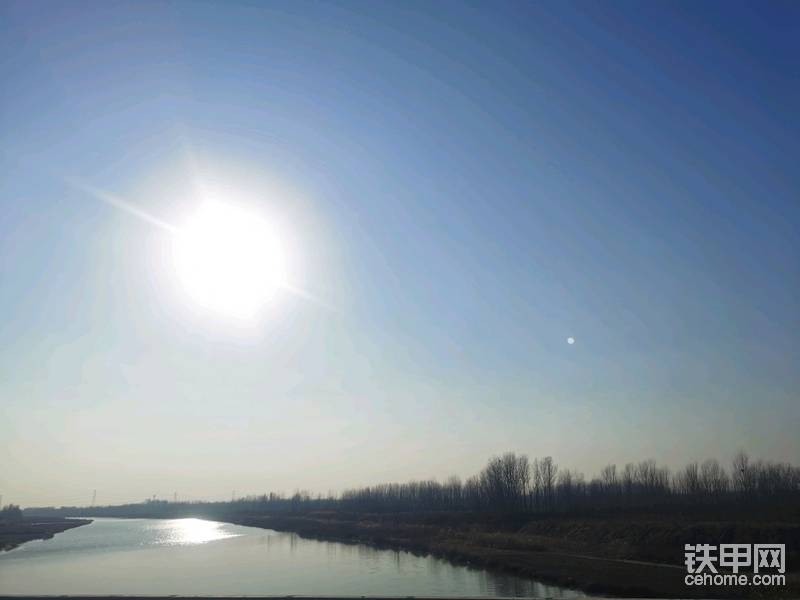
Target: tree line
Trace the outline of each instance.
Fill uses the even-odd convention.
[[[345,491],[338,500],[339,505],[346,508],[380,511],[427,510],[467,510],[507,512],[548,513],[578,508],[636,506],[670,503],[722,503],[742,500],[753,501],[794,497],[800,498],[800,468],[784,463],[765,461],[751,461],[746,453],[738,452],[728,470],[715,459],[690,463],[675,472],[651,459],[618,467],[614,464],[606,465],[597,476],[587,479],[581,472],[560,468],[550,456],[530,460],[527,456],[510,453],[491,458],[481,472],[463,482],[456,478],[440,483],[432,481],[377,485]]]
[[[0,522],[16,522],[21,521],[23,517],[23,513],[19,505],[12,504],[8,504],[0,509]]]
[[[715,459],[690,463],[674,472],[651,459],[627,464],[620,468],[613,464],[605,466],[597,476],[588,479],[580,472],[561,467],[549,456],[529,460],[528,456],[511,452],[491,458],[479,473],[463,481],[455,476],[443,482],[429,480],[381,484],[345,490],[341,494],[315,495],[302,490],[290,495],[276,493],[248,496],[229,502],[173,502],[150,499],[138,504],[98,507],[74,507],[25,509],[37,514],[67,514],[75,516],[206,516],[225,513],[303,512],[315,510],[340,510],[358,512],[468,511],[514,513],[552,513],[581,510],[670,505],[725,504],[800,500],[800,468],[784,463],[750,459],[746,453],[739,451],[727,469]]]

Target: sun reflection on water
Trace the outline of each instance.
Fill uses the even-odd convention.
[[[158,525],[159,531],[159,543],[171,545],[194,545],[234,537],[239,535],[226,530],[225,524],[196,518],[184,518],[164,521]]]

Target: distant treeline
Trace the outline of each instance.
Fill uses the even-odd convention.
[[[711,459],[702,463],[692,462],[675,473],[651,460],[627,464],[621,469],[612,463],[601,470],[600,475],[587,480],[583,474],[569,469],[560,469],[550,456],[529,461],[528,456],[509,453],[491,459],[481,472],[463,482],[454,477],[443,483],[431,481],[379,485],[345,491],[337,501],[340,506],[360,510],[384,511],[425,510],[464,510],[510,512],[553,512],[584,507],[613,507],[669,502],[716,503],[740,500],[774,499],[794,496],[800,498],[800,468],[788,464],[760,461],[752,462],[745,453],[739,452],[727,471],[717,460]],[[311,499],[301,495],[300,501]]]
[[[0,509],[0,522],[16,522],[21,521],[23,517],[23,513],[21,509],[18,505],[10,504]]]
[[[530,461],[527,456],[509,453],[491,459],[480,473],[463,481],[455,476],[442,483],[434,480],[383,484],[347,490],[338,495],[315,495],[302,491],[289,495],[274,493],[246,497],[229,502],[172,502],[150,499],[138,504],[115,506],[26,508],[30,514],[56,514],[76,516],[121,516],[130,517],[209,516],[224,513],[302,512],[316,510],[338,510],[358,512],[463,511],[518,513],[552,513],[582,510],[671,505],[720,505],[742,503],[797,502],[800,498],[800,468],[784,463],[751,460],[744,452],[739,452],[727,469],[716,460],[710,459],[701,463],[691,462],[675,473],[651,460],[626,464],[622,469],[612,464],[603,468],[599,475],[588,480],[580,472],[560,468],[550,456]]]

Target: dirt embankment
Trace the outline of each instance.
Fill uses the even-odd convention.
[[[800,545],[800,523],[691,522],[648,518],[602,519],[550,518],[531,519],[459,515],[410,515],[319,513],[300,515],[264,515],[238,516],[226,520],[244,525],[294,532],[306,537],[369,545],[435,555],[462,564],[521,575],[549,583],[579,589],[591,594],[609,594],[631,597],[735,597],[758,598],[798,597],[800,593],[800,565],[796,559]],[[718,544],[727,542],[750,543],[787,543],[787,586],[761,588],[747,587],[690,587],[685,584],[684,543]]]
[[[0,522],[0,551],[10,550],[26,542],[39,539],[48,539],[63,531],[91,523],[91,519],[36,518],[35,518],[26,518],[20,521],[6,522]]]

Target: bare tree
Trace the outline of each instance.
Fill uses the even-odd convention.
[[[546,456],[540,460],[539,469],[541,479],[544,504],[546,510],[553,510],[554,506],[554,489],[558,470],[558,466],[554,462],[551,456]]]
[[[734,456],[732,468],[732,481],[734,490],[744,497],[750,497],[755,491],[755,475],[748,456],[744,451],[741,450]]]
[[[617,476],[616,464],[610,464],[602,469],[601,474],[602,485],[606,493],[617,495],[616,494],[619,490],[619,482]]]
[[[700,494],[701,489],[700,484],[699,467],[697,462],[693,462],[688,464],[680,471],[676,473],[674,481],[674,488],[677,493],[688,496],[696,496]]]
[[[712,499],[717,499],[729,489],[729,479],[727,474],[716,459],[707,459],[702,465],[700,471],[700,486],[705,496]]]

